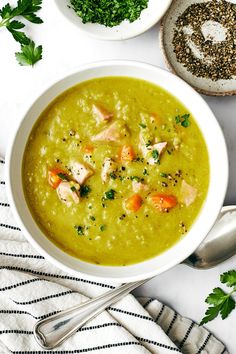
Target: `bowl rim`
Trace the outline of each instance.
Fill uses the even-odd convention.
[[[30,98],[30,103],[19,121],[12,134],[8,147],[6,157],[6,187],[8,197],[15,220],[20,227],[27,240],[31,243],[33,247],[51,263],[55,265],[60,269],[74,276],[81,276],[93,281],[98,281],[118,283],[123,283],[147,279],[162,273],[185,260],[199,246],[213,226],[217,218],[223,204],[228,183],[229,167],[226,143],[222,130],[218,122],[210,108],[201,96],[188,84],[182,79],[162,68],[149,64],[131,60],[105,60],[82,65],[77,68],[60,75],[56,79],[52,80],[41,88],[38,93],[34,94],[34,98]],[[66,265],[61,261],[56,259],[39,244],[29,232],[15,204],[15,198],[11,184],[11,172],[13,156],[13,151],[15,147],[15,141],[23,123],[26,119],[28,112],[32,109],[39,98],[46,92],[51,89],[57,84],[72,76],[83,72],[87,70],[116,66],[116,65],[124,67],[127,66],[136,66],[134,68],[154,70],[164,75],[169,76],[185,85],[193,95],[198,95],[202,103],[211,114],[216,128],[221,136],[221,142],[223,149],[224,161],[224,177],[222,189],[219,192],[220,196],[218,205],[215,205],[214,218],[211,216],[214,220],[203,235],[199,237],[189,249],[184,253],[179,255],[172,259],[164,266],[157,269],[153,269],[141,274],[116,277],[108,276],[99,276],[76,270]],[[174,248],[179,243],[179,242],[172,247]],[[67,91],[64,88],[62,92]],[[116,267],[120,269],[125,267]],[[173,95],[175,93],[169,92]],[[152,258],[156,259],[158,256]],[[35,122],[38,117],[33,121]],[[194,119],[198,122],[197,118]],[[202,211],[198,214],[201,215]],[[187,239],[187,235],[184,239]]]
[[[95,32],[95,33],[91,32],[86,29],[86,24],[81,23],[85,26],[80,25],[79,19],[78,17],[78,22],[69,17],[62,9],[62,6],[60,2],[56,0],[54,0],[54,2],[58,10],[63,16],[69,22],[80,30],[88,35],[92,38],[93,38],[106,41],[119,41],[126,40],[137,37],[142,34],[146,32],[157,24],[163,17],[169,8],[173,0],[163,0],[166,1],[166,5],[160,15],[155,17],[152,22],[147,22],[147,25],[139,30],[138,30],[132,34],[127,34],[129,33],[128,31],[126,35],[123,35],[119,37],[115,37],[111,34],[108,34],[109,32],[109,26],[108,28],[102,25],[95,23],[97,24],[88,23],[91,25],[96,25],[103,26],[107,31],[107,35],[102,35]],[[115,27],[112,28],[119,28],[119,27],[124,21],[119,25]],[[136,19],[133,23],[138,20],[140,19]]]

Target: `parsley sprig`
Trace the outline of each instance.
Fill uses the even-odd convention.
[[[206,303],[210,305],[206,311],[205,316],[202,320],[200,324],[202,325],[207,323],[215,319],[219,314],[223,320],[228,317],[231,312],[235,309],[236,303],[232,296],[236,291],[236,270],[231,270],[221,275],[220,278],[221,283],[226,285],[227,287],[231,288],[231,292],[227,293],[218,287],[213,289],[212,293],[209,294],[205,301]]]
[[[182,114],[184,115],[179,115],[175,117],[175,120],[176,124],[180,124],[182,127],[186,128],[190,126],[190,120],[189,122],[190,114]]]
[[[22,17],[26,20],[30,22],[35,24],[39,24],[43,23],[42,19],[35,14],[41,9],[42,0],[18,0],[17,4],[14,8],[8,3],[0,9],[0,28],[4,27],[10,32],[13,37],[21,46],[21,51],[16,53],[15,54],[17,60],[20,65],[29,65],[33,66],[36,62],[42,59],[42,46],[36,46],[34,42],[21,30],[25,27],[25,24],[17,19],[15,18]]]

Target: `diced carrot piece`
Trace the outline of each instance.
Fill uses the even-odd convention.
[[[48,182],[52,188],[56,189],[62,181],[62,178],[59,177],[59,174],[66,175],[65,171],[62,170],[57,168],[53,168],[55,169],[50,169],[48,172]]]
[[[134,195],[130,197],[126,200],[125,205],[126,209],[127,209],[133,212],[137,212],[141,207],[143,203],[143,201],[140,195],[138,194],[134,194]]]
[[[91,145],[87,145],[84,147],[84,151],[87,153],[92,153],[94,151],[94,147]]]
[[[177,204],[178,203],[177,199],[174,195],[170,195],[158,193],[153,195],[152,195],[151,199],[154,206],[160,211],[167,211],[172,208],[174,208]]]
[[[124,145],[121,150],[120,154],[120,158],[122,162],[130,162],[134,160],[135,158],[135,153],[132,147],[133,146],[128,145]]]

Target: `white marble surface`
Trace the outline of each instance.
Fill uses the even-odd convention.
[[[84,63],[107,59],[129,59],[141,61],[164,67],[162,56],[159,47],[159,38],[158,25],[140,37],[131,40],[120,42],[103,42],[88,38],[85,34],[78,31],[76,27],[66,21],[58,11],[53,0],[44,0],[43,10],[41,14],[45,23],[39,26],[35,25],[27,29],[37,43],[43,44],[44,50],[44,59],[33,68],[19,67],[14,58],[14,51],[18,51],[18,46],[7,32],[1,28],[0,35],[1,51],[0,62],[0,155],[4,156],[12,129],[21,116],[21,113],[35,95],[46,85],[59,75]],[[205,310],[204,299],[211,289],[218,284],[219,274],[232,268],[236,269],[236,256],[223,264],[213,269],[205,271],[194,270],[180,265],[142,286],[136,293],[148,296],[156,297],[170,305],[184,315],[199,321]],[[236,204],[236,97],[214,98],[204,97],[214,112],[222,127],[227,141],[230,160],[230,178],[228,192],[226,198],[226,204]],[[230,354],[236,354],[236,310],[226,321],[216,320],[207,326],[228,346]]]

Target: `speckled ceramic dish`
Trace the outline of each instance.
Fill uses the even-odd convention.
[[[192,4],[206,3],[206,0],[174,0],[162,22],[160,37],[161,44],[167,67],[174,73],[179,76],[191,85],[199,92],[207,95],[218,96],[236,95],[236,75],[231,79],[226,80],[222,79],[215,81],[208,78],[198,77],[194,75],[189,71],[186,68],[182,63],[178,62],[174,49],[173,40],[175,33],[177,29],[176,22],[180,15],[182,15],[187,8]],[[205,42],[209,40],[214,44],[217,43],[223,43],[227,37],[227,30],[221,24],[216,22],[214,17],[212,15],[212,18],[201,25],[201,32],[200,34]],[[190,23],[188,23],[182,28],[185,37],[186,45],[190,53],[191,53],[203,63],[208,65],[212,58],[205,57],[198,46],[194,42],[194,37],[190,36],[193,34],[195,35],[194,30]],[[236,2],[230,1],[234,4]]]

